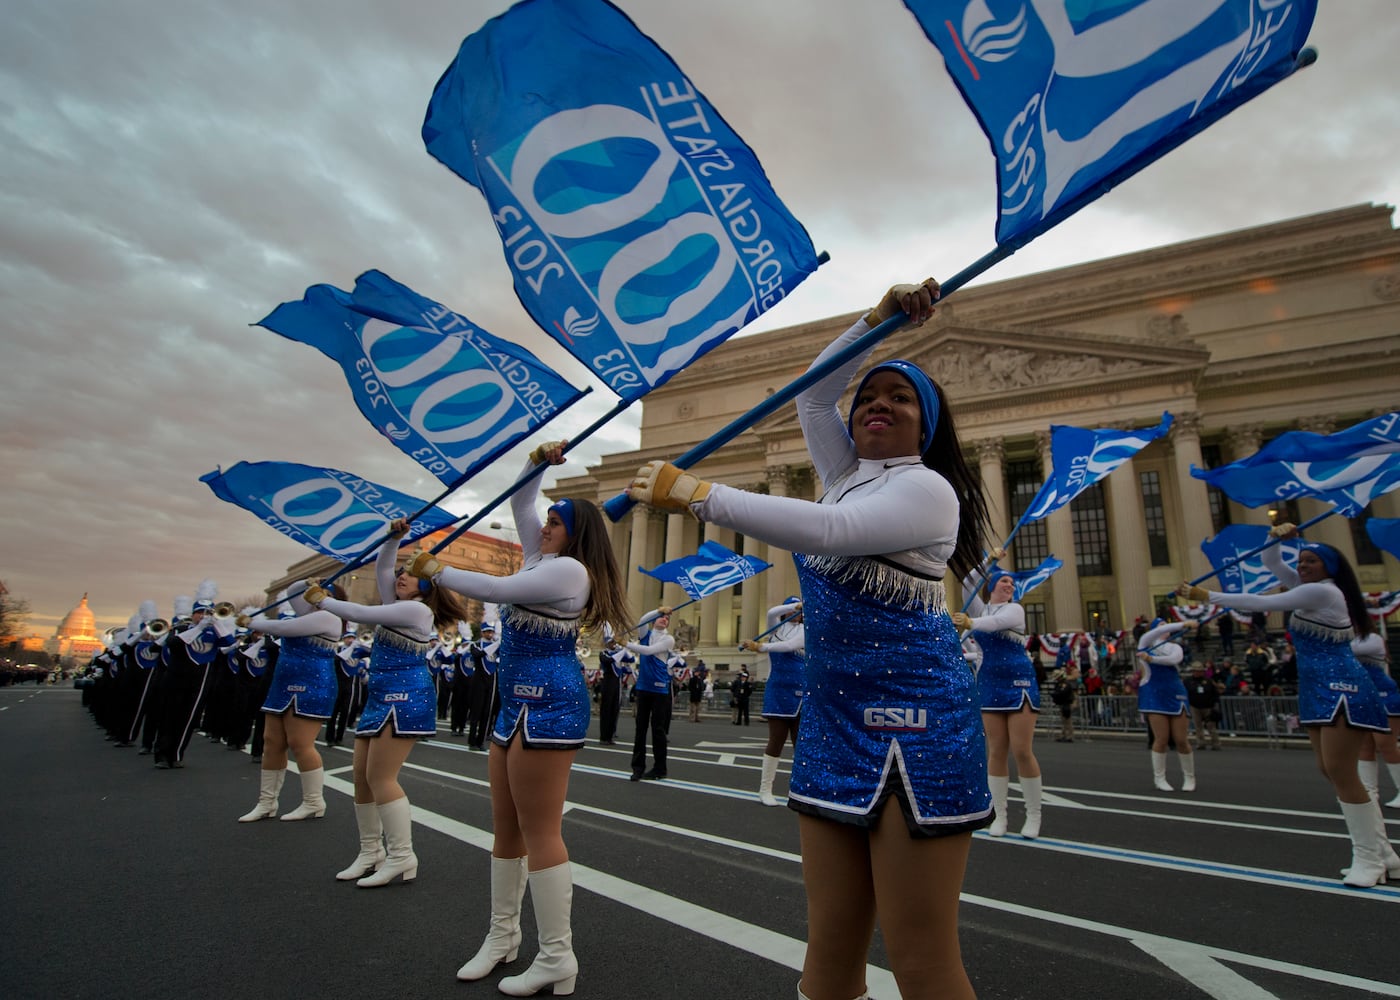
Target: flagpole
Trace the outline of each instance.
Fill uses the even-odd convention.
[[[753,642],[757,642],[791,621],[803,612],[797,611],[792,614],[781,617],[777,623],[754,637]]]
[[[1281,543],[1282,539],[1272,537],[1264,544],[1225,562],[1219,567],[1195,579],[1188,581],[1189,585],[1194,586],[1217,575],[1224,570],[1232,567],[1260,553],[1273,546]],[[1305,529],[1336,513],[1338,509],[1334,507],[1298,525],[1295,530],[1300,533]]]
[[[715,452],[749,428],[775,412],[803,391],[852,359],[871,349],[907,323],[908,315],[902,312],[878,325],[819,365],[812,368],[706,439],[676,458],[673,463],[684,470],[690,468]],[[940,285],[939,303],[945,301],[949,295],[997,263],[1013,254],[1018,246],[1000,245]],[[624,491],[605,502],[602,509],[613,522],[618,522],[635,504]]]

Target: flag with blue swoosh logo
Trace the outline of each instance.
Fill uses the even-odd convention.
[[[1086,488],[1103,479],[1153,441],[1165,436],[1173,421],[1171,413],[1165,413],[1157,427],[1131,430],[1087,429],[1064,425],[1052,425],[1051,432],[1052,471],[1022,517],[1023,522],[1038,520],[1068,504]]]
[[[497,227],[518,297],[529,314],[550,335],[623,399],[633,399],[663,383],[789,295],[819,265],[810,237],[773,191],[755,155],[663,50],[606,0],[524,0],[467,37],[433,92],[421,134],[429,153],[484,194]]]
[[[996,158],[999,196],[997,243],[1022,245],[1293,72],[1317,10],[1316,0],[904,0],[942,56],[949,72],[987,135]]]
[[[639,571],[661,581],[678,585],[691,600],[698,600],[734,586],[770,568],[771,564],[752,556],[742,556],[715,542],[707,541],[700,546],[695,555],[681,557],[661,564],[650,570],[638,566]]]
[[[1262,553],[1255,552],[1271,541],[1268,526],[1240,524],[1227,526],[1214,536],[1201,542],[1201,549],[1215,570],[1223,592],[1253,594],[1265,593],[1279,586],[1279,581],[1264,563]],[[1287,564],[1297,564],[1298,540],[1287,539],[1277,543]],[[1253,553],[1239,562],[1233,562],[1242,556]]]
[[[581,397],[582,393],[524,349],[478,328],[470,320],[374,269],[359,276],[351,293],[323,283],[309,287],[300,301],[283,303],[258,324],[289,339],[308,344],[340,364],[362,415],[389,441],[448,486],[470,476]]]
[[[1013,594],[1013,600],[1019,602],[1028,594],[1047,580],[1059,569],[1063,567],[1063,562],[1052,555],[1043,560],[1038,566],[1031,570],[1010,572],[1014,587]]]
[[[1292,499],[1308,497],[1335,504],[1338,513],[1354,518],[1375,498],[1400,486],[1400,454],[1379,454],[1334,460],[1302,461],[1258,461],[1258,455],[1209,470],[1191,467],[1191,475],[1219,489],[1232,499],[1246,506],[1256,507]]]
[[[408,516],[424,507],[423,501],[343,471],[283,462],[239,463],[227,470],[217,470],[200,477],[218,498],[251,512],[274,530],[322,554],[344,561],[360,552],[370,542],[385,537],[390,520]],[[455,515],[433,506],[412,522],[405,541],[425,535],[456,522]]]

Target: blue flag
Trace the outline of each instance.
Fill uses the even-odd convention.
[[[698,600],[731,587],[770,568],[771,564],[751,556],[741,556],[714,542],[703,542],[695,555],[683,557],[663,563],[651,570],[638,566],[640,572],[664,582],[677,584],[693,600]]]
[[[476,328],[469,320],[377,271],[367,271],[357,279],[353,294],[323,283],[309,287],[301,301],[282,304],[258,324],[289,339],[311,345],[341,365],[360,411],[387,439],[448,486],[471,475],[580,398],[582,394],[526,350]]]
[[[1148,444],[1166,434],[1174,420],[1170,413],[1164,413],[1161,422],[1154,428],[1131,430],[1087,429],[1064,425],[1052,425],[1051,450],[1053,467],[1051,473],[1022,517],[1023,522],[1037,520],[1068,504],[1083,490],[1106,477]]]
[[[1400,485],[1400,454],[1379,454],[1332,461],[1256,461],[1254,457],[1208,470],[1192,467],[1191,474],[1224,492],[1229,497],[1246,506],[1256,507],[1296,498],[1307,497],[1333,502],[1345,516],[1354,516],[1374,498]]]
[[[779,201],[755,156],[663,50],[606,0],[524,0],[468,37],[435,88],[421,133],[429,153],[482,192],[490,206],[521,303],[540,326],[622,398],[642,396],[786,297],[819,264],[808,234]]]
[[[1010,572],[1014,585],[1013,600],[1019,602],[1028,594],[1051,577],[1064,564],[1052,555],[1041,562],[1036,568],[1026,571]]]
[[[904,0],[930,40],[940,50],[948,70],[987,135],[996,158],[999,196],[997,243],[1020,246],[1293,72],[1314,17],[1317,0],[1103,0],[1094,3],[1054,0]]]
[[[1376,546],[1395,557],[1400,559],[1400,518],[1393,518],[1389,519],[1372,517],[1366,521],[1365,528],[1369,537]]]
[[[1262,553],[1256,553],[1232,566],[1225,565],[1249,552],[1262,547],[1270,540],[1269,528],[1264,525],[1228,525],[1214,536],[1201,542],[1201,549],[1215,570],[1222,592],[1253,594],[1264,593],[1279,586],[1279,581],[1264,564]],[[1298,546],[1296,538],[1279,542],[1285,563],[1296,564]]]
[[[1302,431],[1286,432],[1269,442],[1257,452],[1236,465],[1257,464],[1272,461],[1344,461],[1354,458],[1400,452],[1400,412],[1391,412],[1361,422],[1336,433],[1326,435]]]
[[[359,553],[373,540],[384,537],[390,520],[411,515],[423,507],[423,501],[342,471],[283,462],[239,463],[226,471],[217,470],[200,477],[220,499],[246,509],[280,533],[320,553],[343,561]],[[456,522],[454,514],[432,507],[412,523],[406,540],[428,534]]]

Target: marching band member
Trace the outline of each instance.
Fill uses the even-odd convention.
[[[1180,645],[1170,639],[1189,628],[1197,628],[1196,621],[1166,622],[1157,617],[1139,639],[1136,653],[1138,681],[1138,708],[1147,720],[1152,737],[1151,754],[1154,787],[1161,791],[1174,791],[1166,776],[1166,752],[1170,743],[1174,742],[1183,776],[1182,791],[1188,792],[1196,790],[1195,758],[1188,736],[1189,705],[1185,688],[1178,672],[1185,655]]]
[[[630,664],[636,663],[636,657],[618,642],[610,626],[604,626],[603,648],[599,654],[601,673],[599,703],[600,745],[613,745],[620,711],[623,680],[631,671]]]
[[[496,673],[499,660],[500,648],[495,622],[483,621],[480,628],[480,639],[470,648],[473,664],[472,684],[470,695],[468,745],[471,749],[484,750],[486,735],[493,729],[500,704]]]
[[[450,675],[450,730],[453,735],[464,736],[470,715],[471,682],[475,667],[471,647],[469,627],[464,623],[459,623],[459,639],[448,667]]]
[[[1040,705],[1040,694],[1034,668],[1025,647],[1025,611],[1015,597],[1015,578],[1008,572],[993,565],[984,577],[979,571],[964,581],[964,595],[971,598],[967,613],[953,613],[954,625],[970,634],[981,653],[976,672],[976,687],[986,737],[989,785],[996,817],[987,832],[994,837],[1004,836],[1008,828],[1009,757],[1014,757],[1026,813],[1020,836],[1031,840],[1039,836],[1042,810],[1042,774],[1032,745]],[[1006,555],[1004,549],[993,552],[993,563]],[[985,586],[986,600],[978,592]]]
[[[527,881],[538,926],[539,953],[525,973],[500,980],[498,990],[510,996],[529,996],[550,985],[555,995],[572,994],[578,969],[571,931],[572,873],[562,833],[562,818],[571,765],[586,736],[591,716],[590,702],[576,655],[580,628],[625,623],[626,603],[604,520],[595,506],[583,500],[563,499],[552,504],[542,524],[536,509],[540,476],[515,492],[510,505],[525,557],[522,571],[504,578],[445,567],[428,552],[419,552],[410,565],[410,572],[470,597],[503,605],[499,674],[501,708],[494,727],[488,766],[492,803],[491,919],[489,933],[474,957],[457,970],[459,980],[482,979],[500,963],[515,960],[521,939],[520,913]],[[562,464],[565,442],[541,444],[531,453],[527,471],[542,463]]]
[[[944,598],[944,570],[963,576],[978,562],[986,511],[974,477],[966,467],[942,393],[926,374],[906,361],[875,365],[858,384],[849,418],[843,420],[838,403],[864,359],[858,355],[798,396],[797,407],[806,442],[826,491],[820,502],[752,493],[706,482],[665,462],[652,462],[640,469],[628,494],[637,501],[684,512],[796,553],[805,619],[808,682],[787,804],[798,811],[810,934],[799,993],[817,1000],[844,1000],[864,994],[867,956],[878,912],[894,976],[904,997],[968,998],[974,995],[960,956],[957,920],[959,894],[973,830],[991,822],[984,739],[975,693]],[[937,285],[896,285],[873,311],[829,346],[816,364],[902,310],[918,325],[932,314]]]
[[[188,626],[175,632],[175,636],[165,644],[165,686],[162,696],[162,713],[154,748],[156,769],[183,768],[183,759],[200,713],[211,666],[221,650],[236,643],[233,635],[222,635],[212,619],[218,586],[207,578],[199,585],[191,610]]]
[[[329,611],[315,609],[302,597],[302,585],[295,585],[284,592],[295,618],[239,615],[238,624],[267,635],[278,636],[282,640],[276,673],[261,710],[265,717],[263,757],[260,773],[260,797],[253,809],[239,818],[239,822],[251,822],[277,816],[278,799],[287,769],[289,751],[296,759],[300,773],[303,802],[280,818],[288,822],[323,817],[326,807],[323,791],[325,771],[314,739],[334,710],[337,693],[334,651],[342,630],[342,621]],[[338,596],[344,593],[337,587],[331,588]]]
[[[638,657],[637,679],[634,689],[636,709],[631,781],[650,780],[664,780],[667,775],[667,756],[669,727],[672,716],[672,681],[667,665],[675,645],[674,637],[668,632],[670,608],[664,606],[642,616],[638,623],[638,630],[651,626],[635,640],[625,644],[625,648]],[[653,764],[650,770],[646,769],[646,746],[648,727],[652,735]]]
[[[768,641],[744,640],[741,649],[768,654],[769,672],[765,686],[761,714],[767,723],[768,739],[763,758],[758,800],[767,807],[781,804],[772,792],[784,745],[790,739],[796,749],[800,714],[806,687],[805,668],[805,638],[801,598],[791,595],[783,604],[767,610],[766,623],[772,637]]]
[[[1389,729],[1387,734],[1375,734],[1370,744],[1363,743],[1358,764],[1359,775],[1373,797],[1379,800],[1379,772],[1378,757],[1383,758],[1390,776],[1397,787],[1397,795],[1384,805],[1388,807],[1400,807],[1400,749],[1397,745],[1397,738],[1400,734],[1400,689],[1389,673],[1387,652],[1384,638],[1375,631],[1368,635],[1354,639],[1351,644],[1353,652],[1375,687],[1383,705]]]
[[[1301,541],[1296,568],[1285,565],[1279,546],[1264,549],[1263,563],[1286,588],[1283,592],[1263,595],[1215,592],[1183,582],[1176,592],[1187,599],[1250,611],[1290,611],[1289,628],[1296,653],[1299,685],[1299,722],[1306,727],[1318,766],[1335,790],[1352,844],[1352,859],[1343,884],[1366,888],[1400,875],[1400,861],[1389,842],[1379,802],[1372,798],[1358,774],[1357,763],[1363,745],[1374,738],[1369,734],[1389,732],[1384,708],[1373,684],[1351,651],[1351,640],[1371,634],[1374,629],[1355,573],[1347,559],[1330,545]],[[1272,536],[1284,539],[1297,537],[1296,525],[1283,523],[1269,529]]]

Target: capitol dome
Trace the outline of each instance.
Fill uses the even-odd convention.
[[[59,626],[55,634],[57,638],[93,637],[95,633],[95,616],[88,606],[87,601],[87,594],[85,593],[79,605],[70,611],[65,617]]]

